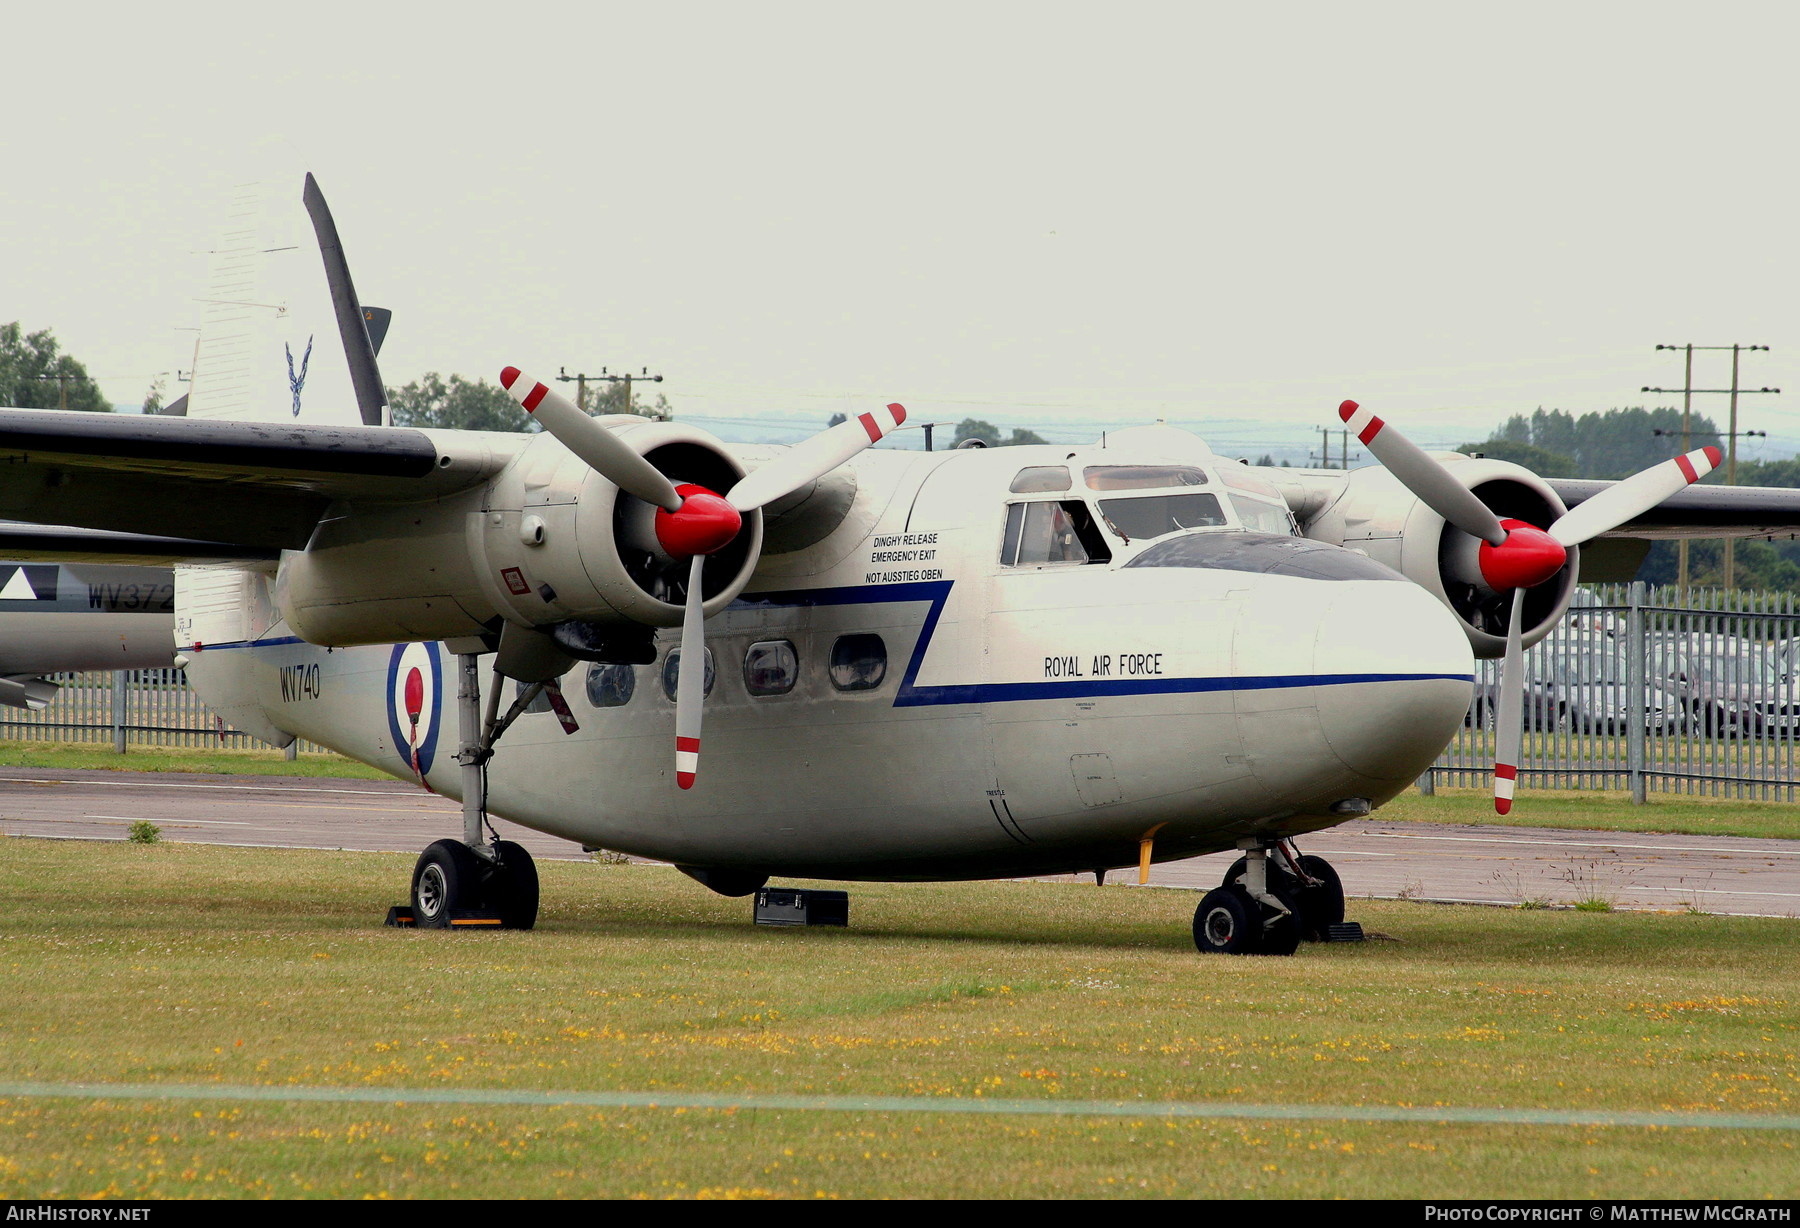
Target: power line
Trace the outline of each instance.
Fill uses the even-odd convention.
[[[650,375],[645,366],[637,376],[627,372],[621,375],[611,374],[605,366],[599,375],[588,375],[584,373],[568,374],[565,367],[559,367],[559,375],[555,378],[560,382],[578,382],[578,407],[587,412],[587,385],[590,380],[597,383],[624,384],[624,413],[633,413],[632,384],[634,380],[661,383],[664,379],[663,374]]]

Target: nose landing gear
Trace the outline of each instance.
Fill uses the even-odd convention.
[[[1343,921],[1345,896],[1337,873],[1322,857],[1298,855],[1289,841],[1280,841],[1268,846],[1246,842],[1245,855],[1232,865],[1221,886],[1205,894],[1196,910],[1192,929],[1196,947],[1201,953],[1291,955],[1302,941],[1326,941],[1332,926]]]

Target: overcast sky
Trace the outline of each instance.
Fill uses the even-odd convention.
[[[920,418],[983,417],[1072,439],[1129,422],[1234,420],[1215,446],[1236,453],[1313,438],[1341,397],[1356,396],[1432,445],[1539,404],[1578,412],[1646,402],[1641,385],[1680,386],[1681,364],[1656,343],[1770,344],[1745,365],[1744,383],[1789,390],[1745,401],[1745,424],[1777,434],[1763,456],[1800,449],[1800,339],[1795,310],[1796,7],[1789,5],[780,4],[437,7],[391,4],[46,6],[8,12],[5,153],[0,169],[0,320],[52,328],[116,402],[138,402],[155,373],[188,368],[200,289],[224,197],[259,138],[281,135],[329,196],[364,300],[396,311],[381,366],[391,385],[431,370],[492,378],[509,362],[541,371],[651,366],[681,416],[722,420],[829,413],[899,398]],[[1702,355],[1696,383],[1722,387],[1730,357]],[[1695,402],[1723,421],[1724,397]]]

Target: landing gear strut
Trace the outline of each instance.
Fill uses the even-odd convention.
[[[1337,873],[1322,858],[1298,855],[1289,842],[1281,841],[1271,846],[1245,841],[1245,854],[1229,869],[1221,886],[1205,894],[1194,914],[1193,931],[1195,945],[1202,953],[1292,955],[1301,940],[1325,941],[1331,926],[1344,920],[1344,895]]]
[[[536,923],[540,884],[531,854],[516,842],[486,838],[486,767],[499,737],[544,685],[531,686],[502,721],[497,718],[501,685],[496,672],[485,721],[481,709],[477,654],[458,654],[459,670],[458,707],[460,748],[455,760],[461,765],[464,828],[462,840],[445,839],[434,842],[419,857],[412,876],[411,902],[413,923],[420,928],[484,927],[530,930]]]

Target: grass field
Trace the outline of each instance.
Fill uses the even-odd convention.
[[[58,743],[0,740],[0,767],[22,767],[70,770],[103,770],[243,774],[303,777],[341,777],[384,780],[393,778],[357,761],[332,753],[303,753],[291,761],[275,749],[236,750],[141,746],[132,746],[125,755],[116,754],[109,745],[86,743]]]
[[[1380,808],[1374,818],[1409,821],[1495,825],[1500,826],[1789,839],[1800,838],[1800,805],[1776,802],[1746,802],[1695,796],[1652,793],[1647,805],[1633,805],[1625,792],[1520,789],[1514,811],[1505,818],[1495,815],[1491,793],[1483,789],[1440,789],[1430,798],[1412,789]]]
[[[1305,949],[1294,959],[1201,959],[1184,936],[1193,893],[1044,883],[854,887],[850,930],[756,929],[746,901],[719,899],[667,868],[544,863],[546,913],[535,933],[409,933],[379,927],[400,874],[395,856],[13,839],[0,844],[0,1081],[402,1089],[900,1096],[963,1106],[975,1098],[1296,1106],[1385,1106],[1739,1115],[1784,1129],[1560,1125],[1126,1116],[305,1102],[0,1096],[0,1197],[121,1196],[1329,1196],[1571,1198],[1786,1197],[1800,1192],[1800,926],[1782,921],[1668,914],[1550,912],[1357,902],[1352,913],[1386,940]]]

